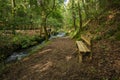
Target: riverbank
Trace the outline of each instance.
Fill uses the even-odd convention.
[[[38,51],[37,53],[25,58],[17,63],[12,65],[12,66],[8,67],[10,68],[5,70],[3,74],[2,73],[1,79],[6,80],[14,79],[21,80],[27,80],[31,79],[36,80],[38,79],[43,80],[45,78],[45,74],[54,75],[52,76],[56,77],[54,76],[57,75],[56,71],[57,73],[60,70],[64,72],[64,67],[66,64],[66,70],[67,68],[67,61],[68,63],[70,59],[71,61],[72,56],[75,51],[76,47],[74,41],[68,38],[64,37],[65,38],[60,38],[52,39],[51,42]],[[52,70],[56,72],[54,74],[50,74]],[[47,76],[48,75],[46,75],[46,79],[48,78]],[[59,68],[61,69],[57,69],[57,67]],[[10,73],[5,73],[8,72]]]
[[[41,49],[47,45],[50,44],[51,41],[46,41],[48,42],[44,42],[35,46],[34,46],[23,51],[21,51],[15,54],[13,54],[6,59],[4,64],[4,62],[2,63],[0,63],[0,75],[7,69],[11,66],[17,63],[18,63],[23,59],[32,55],[32,54],[36,53]]]
[[[7,68],[6,68],[4,72],[0,77],[1,80],[76,80],[102,80],[106,79],[111,80],[119,80],[120,78],[120,74],[119,69],[120,71],[119,58],[119,52],[114,52],[117,54],[112,54],[113,52],[109,52],[105,50],[98,46],[99,44],[100,46],[103,44],[100,40],[100,42],[95,42],[93,47],[94,47],[93,53],[93,57],[92,61],[84,61],[82,64],[78,63],[78,58],[77,53],[78,55],[76,44],[75,46],[75,41],[70,38],[66,37],[61,37],[63,38],[59,38],[51,39],[51,42],[43,47],[44,48],[37,50],[39,51],[34,54],[33,54],[30,56],[26,57],[18,62],[13,64]],[[116,44],[118,48],[119,45],[117,45],[119,43],[114,43],[114,48]],[[109,45],[112,50],[112,44],[110,45]],[[105,43],[106,46],[109,43]],[[110,42],[108,41],[107,41],[105,42]]]
[[[16,35],[12,36],[14,35],[8,36],[2,36],[0,37],[4,40],[0,40],[1,41],[0,45],[1,43],[0,48],[1,50],[0,51],[1,55],[0,53],[0,62],[4,61],[4,59],[7,59],[5,58],[13,54],[13,52],[15,52],[19,50],[22,50],[23,48],[23,50],[35,45],[36,45],[44,41],[46,39],[43,37],[41,37],[37,35],[29,36],[30,35],[25,35],[17,34],[19,35]]]
[[[50,35],[52,36],[48,39],[50,40],[46,42],[44,37],[42,38],[39,39],[41,40],[37,39],[38,40],[37,44],[30,46],[29,46],[25,48],[18,48],[17,50],[15,47],[16,51],[15,51],[9,56],[5,58],[4,56],[4,60],[1,64],[0,62],[0,73],[2,73],[5,68],[9,67],[9,64],[10,66],[12,62],[13,64],[17,62],[17,61],[25,58],[26,57],[30,56],[32,54],[36,53],[42,48],[46,45],[50,43],[51,41],[51,39],[65,36],[67,34],[63,32],[58,32],[60,33],[55,33],[54,35]],[[17,47],[20,45],[16,46],[18,45],[15,46]],[[34,42],[33,40],[32,44]]]

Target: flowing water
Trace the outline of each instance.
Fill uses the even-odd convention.
[[[37,47],[45,44],[45,41],[43,41],[43,42],[37,45],[27,49],[14,52],[12,52],[14,53],[10,56],[6,59],[7,64],[9,62],[20,60],[25,57],[28,56],[31,51],[37,48]],[[49,39],[50,40],[54,38],[63,37],[66,35],[64,32],[60,32],[55,36],[52,35]]]

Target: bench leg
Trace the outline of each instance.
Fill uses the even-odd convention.
[[[91,61],[92,59],[92,53],[91,51],[89,58]]]
[[[79,63],[82,63],[82,55],[83,54],[79,53]]]

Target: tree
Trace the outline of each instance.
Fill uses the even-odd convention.
[[[41,12],[42,20],[41,26],[43,27],[45,34],[46,40],[48,40],[48,35],[46,23],[48,17],[54,9],[55,7],[55,0],[49,0],[43,1],[45,0],[39,0],[39,4],[41,8]]]
[[[80,4],[79,0],[78,1],[78,10],[79,14],[78,12],[79,16],[79,32],[78,30],[79,34],[81,30],[82,32],[82,15],[81,11]]]
[[[75,1],[74,0],[70,1],[72,2],[71,5],[72,3],[71,7],[72,5],[72,13],[73,21],[73,25],[76,31],[77,28],[76,23],[76,19],[75,6]]]
[[[12,8],[12,20],[14,23],[11,25],[13,34],[15,34],[15,21],[16,11],[16,4],[15,0],[11,0]]]

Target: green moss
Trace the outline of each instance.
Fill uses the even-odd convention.
[[[20,46],[22,48],[26,48],[30,46],[32,46],[38,43],[43,41],[44,39],[42,37],[38,36],[34,35],[36,36],[29,36],[25,35],[27,36],[18,35],[14,37],[13,40],[13,45],[18,46]]]
[[[51,43],[51,41],[49,41],[45,42],[43,45],[39,45],[34,49],[29,52],[29,56],[32,54],[36,53],[42,48],[47,45]]]

